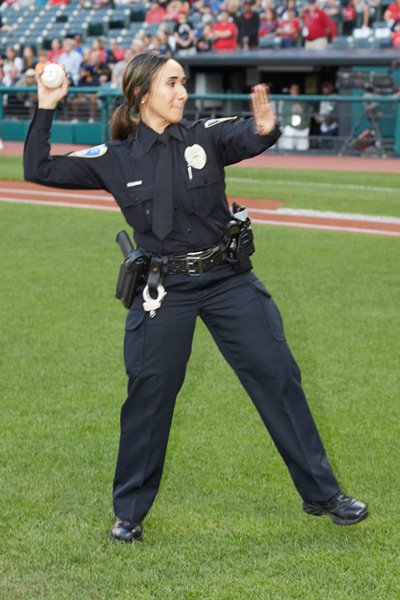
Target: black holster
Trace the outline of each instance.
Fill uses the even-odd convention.
[[[149,258],[145,252],[138,248],[134,249],[133,245],[126,231],[122,230],[117,235],[116,241],[119,245],[125,260],[121,262],[115,293],[116,298],[120,299],[125,307],[129,309],[138,290],[139,286],[145,283],[144,277],[146,272]]]
[[[255,251],[251,221],[247,214],[247,210],[235,203],[233,203],[231,212],[233,217],[228,223],[225,228],[223,239],[223,244],[225,247],[226,261],[230,263],[236,272],[248,271],[252,268],[252,264],[250,257]]]

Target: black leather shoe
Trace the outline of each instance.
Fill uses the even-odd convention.
[[[117,517],[114,525],[110,533],[110,538],[113,540],[130,543],[134,541],[142,541],[142,535],[143,531],[141,523],[136,522],[122,519]]]
[[[303,502],[303,510],[307,513],[316,516],[328,515],[336,525],[350,525],[358,523],[368,516],[368,508],[366,504],[340,492],[326,502]]]

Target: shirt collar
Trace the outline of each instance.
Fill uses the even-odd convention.
[[[145,154],[152,148],[159,135],[158,133],[148,126],[142,121],[139,121],[138,128],[138,139],[143,148]],[[171,137],[178,139],[179,141],[183,141],[183,137],[178,124],[172,124],[167,127],[165,131],[167,131]]]

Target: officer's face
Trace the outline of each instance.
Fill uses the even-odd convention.
[[[140,114],[143,121],[157,132],[162,133],[169,124],[176,123],[182,119],[184,107],[187,100],[186,79],[184,71],[181,65],[171,58],[164,65],[157,73],[153,82],[149,93],[143,98],[144,102],[141,106]]]

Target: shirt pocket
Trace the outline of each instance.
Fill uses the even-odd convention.
[[[151,230],[152,222],[152,208],[153,186],[140,186],[140,187],[129,189],[124,191],[121,203],[121,207],[128,223],[138,232],[146,232]]]
[[[220,203],[224,198],[224,191],[222,183],[223,179],[219,169],[216,165],[208,165],[201,169],[196,169],[192,167],[192,179],[187,178],[187,186],[189,193],[190,204],[187,208],[201,217],[206,217],[212,212],[213,208]]]

